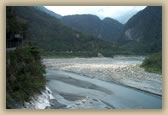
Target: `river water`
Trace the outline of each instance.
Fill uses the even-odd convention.
[[[162,90],[162,76],[158,74],[145,72],[142,68],[139,67],[139,64],[141,64],[144,58],[142,57],[116,57],[114,58],[79,58],[57,59],[44,59],[43,62],[46,67],[46,76],[48,81],[47,85],[50,89],[55,99],[53,106],[53,108],[78,109],[136,109],[140,108],[151,109],[151,108],[156,109],[160,109],[162,106],[162,98],[161,94]]]

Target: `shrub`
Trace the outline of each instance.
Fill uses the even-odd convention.
[[[14,51],[7,51],[7,55],[6,60],[7,58],[6,64],[7,68],[6,73],[6,88],[8,95],[10,95],[11,98],[17,102],[21,103],[22,105],[24,102],[25,101],[29,101],[33,95],[42,91],[45,87],[45,82],[46,84],[45,78],[43,74],[45,73],[45,70],[42,64],[41,65],[41,60],[38,48],[33,46],[29,46],[22,48],[18,48]],[[8,97],[6,102],[11,102],[9,101],[8,101]],[[8,103],[7,104],[8,106]]]
[[[141,67],[143,67],[146,71],[153,72],[162,72],[162,54],[160,51],[159,53],[155,53],[148,56],[147,56],[141,65]]]

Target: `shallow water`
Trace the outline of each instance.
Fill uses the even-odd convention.
[[[144,59],[144,57],[123,57],[119,56],[121,57],[107,58],[72,58],[48,59],[44,59],[43,62],[46,66],[46,67],[54,70],[58,70],[67,71],[75,73],[84,75],[87,77],[93,78],[106,81],[118,83],[128,86],[137,88],[142,90],[160,95],[162,95],[162,75],[151,73],[144,71],[145,70],[139,67],[139,66],[142,62]]]
[[[108,109],[106,108],[112,109],[116,108],[117,109],[135,109],[139,108],[144,109],[142,108],[149,109],[151,108],[156,109],[160,109],[162,106],[162,99],[160,96],[156,96],[146,93],[139,91],[138,90],[126,87],[113,83],[111,83],[104,81],[96,79],[92,79],[85,76],[74,73],[62,71],[60,70],[55,70],[51,68],[49,68],[45,71],[47,72],[48,86],[51,90],[53,93],[53,95],[58,102],[68,106],[67,108],[80,109],[84,108],[99,109]],[[84,103],[77,104],[80,99],[82,100],[83,97],[88,97]],[[76,96],[76,100],[75,102],[75,98]]]

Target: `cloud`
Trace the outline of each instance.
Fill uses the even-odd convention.
[[[63,16],[67,15],[80,14],[91,14],[96,15],[100,18],[102,19],[106,17],[110,17],[118,20],[123,22],[121,18],[122,17],[124,16],[127,17],[128,19],[133,15],[139,11],[145,8],[147,6],[44,6],[48,9],[54,11],[54,12]],[[128,17],[127,16],[128,13]]]

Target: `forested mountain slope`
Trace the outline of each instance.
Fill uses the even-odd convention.
[[[51,15],[52,16],[57,17],[55,18],[61,19],[62,17],[62,16],[50,10],[49,10],[43,6],[36,6],[34,7],[46,13]]]
[[[12,7],[18,17],[27,20],[27,21],[29,25],[28,35],[28,40],[30,40],[37,43],[43,50],[51,52],[71,52],[69,51],[77,52],[81,52],[85,51],[94,52],[119,52],[121,51],[119,47],[113,43],[104,41],[99,39],[95,36],[91,35],[88,35],[73,29],[63,24],[60,20],[41,11],[36,8],[32,7]]]
[[[157,52],[161,51],[162,47],[162,7],[160,6],[150,6],[139,12],[135,15],[128,21],[124,27],[121,38],[118,41],[118,42],[123,44],[125,48],[137,53],[141,53],[148,54]]]
[[[111,18],[106,18],[102,20],[98,17],[94,15],[86,14],[82,14],[84,15],[71,15],[62,17],[62,21],[69,26],[79,30],[82,32],[88,33],[90,34],[95,35],[100,38],[104,40],[111,41],[116,41],[118,38],[123,28],[123,25],[119,22],[118,21]]]

